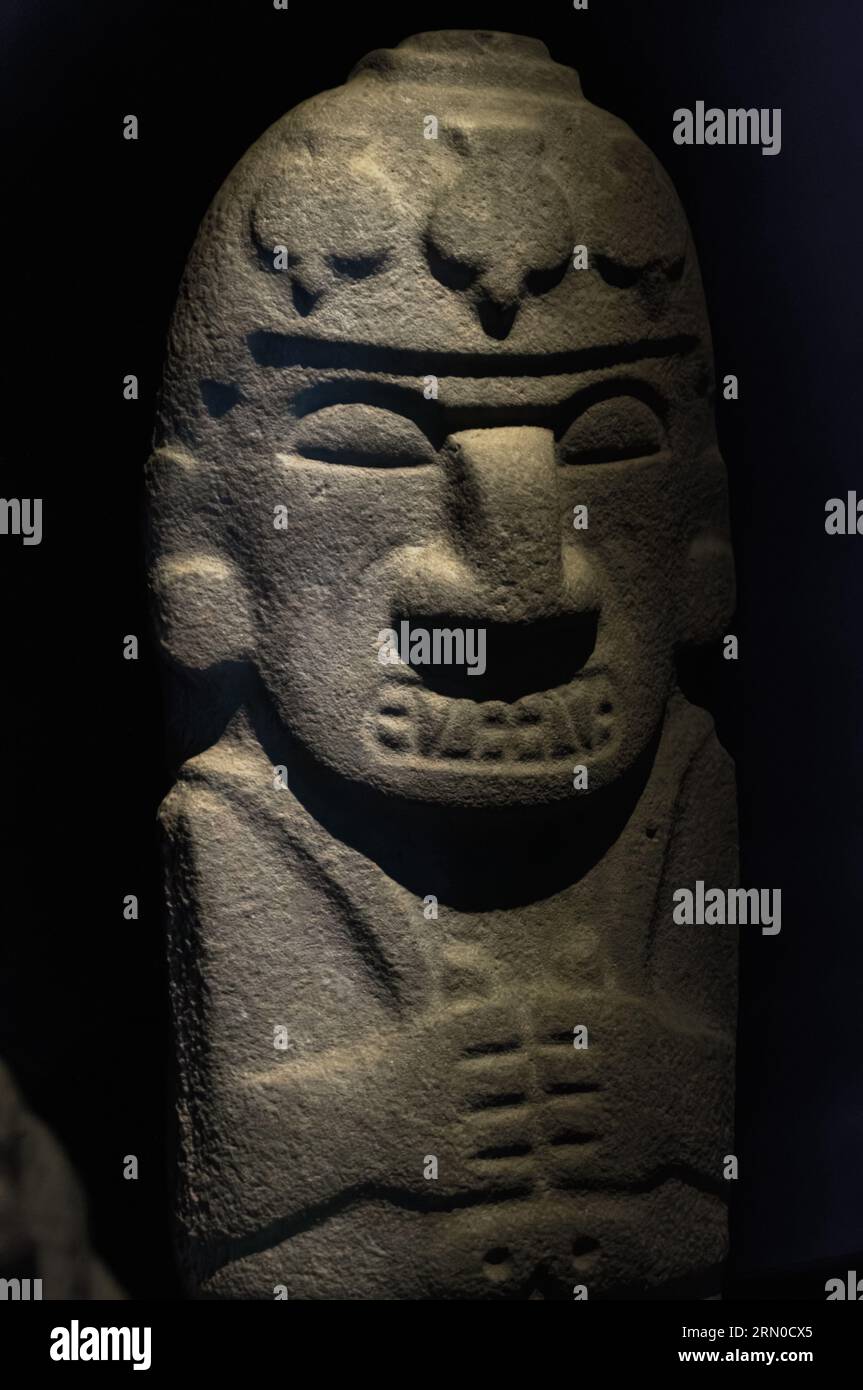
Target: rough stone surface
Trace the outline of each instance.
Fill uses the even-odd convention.
[[[567,1298],[711,1292],[726,1246],[723,1158],[730,1150],[737,943],[730,929],[674,925],[674,888],[736,883],[735,776],[708,717],[677,690],[677,650],[721,635],[734,601],[723,472],[713,426],[713,366],[698,269],[686,222],[664,171],[624,124],[584,100],[576,72],[553,63],[539,41],[495,33],[424,34],[361,61],[346,86],[311,99],[276,123],[241,160],[207,214],[189,262],[172,328],[155,452],[151,460],[152,582],[175,728],[185,760],[164,807],[180,1135],[177,1212],[181,1260],[190,1289],[208,1297],[291,1298]],[[413,629],[483,629],[488,669],[380,663],[379,634],[406,619]]]

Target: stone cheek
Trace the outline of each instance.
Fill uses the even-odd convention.
[[[217,1297],[398,1298],[569,1298],[578,1283],[593,1297],[688,1284],[719,1268],[725,1244],[722,1162],[730,1141],[735,948],[732,938],[684,939],[670,921],[672,888],[695,878],[730,885],[736,873],[733,773],[706,716],[675,693],[675,650],[720,633],[734,596],[722,466],[710,421],[710,344],[686,224],[662,171],[622,125],[584,102],[577,79],[533,41],[502,35],[423,35],[365,61],[348,84],[284,117],[245,157],[214,204],[191,258],[172,333],[156,452],[150,464],[153,602],[189,756],[164,807],[172,994],[178,1044],[180,1257],[191,1289]],[[403,640],[400,658],[381,660],[388,632]],[[584,242],[589,264],[575,268],[573,245]]]

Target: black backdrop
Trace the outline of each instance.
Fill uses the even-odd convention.
[[[740,376],[741,401],[720,404],[720,434],[729,469],[740,597],[741,661],[733,668],[713,654],[699,676],[711,686],[722,736],[738,760],[744,882],[783,889],[783,930],[776,939],[744,934],[739,1052],[738,1154],[728,1294],[823,1296],[824,1277],[863,1267],[863,1103],[861,1095],[863,941],[860,770],[862,538],[824,535],[824,501],[863,484],[859,445],[861,144],[859,60],[863,21],[853,0],[721,0],[592,0],[585,14],[562,0],[527,7],[445,3],[391,17],[293,0],[286,14],[267,1],[3,0],[6,221],[2,494],[44,498],[44,542],[36,547],[3,536],[3,910],[0,1046],[31,1104],[59,1133],[88,1190],[95,1244],[133,1297],[177,1297],[170,1247],[167,1117],[170,1069],[154,816],[169,781],[141,566],[142,479],[166,327],[183,263],[206,205],[245,148],[292,104],[342,81],[360,55],[425,28],[476,27],[532,33],[580,72],[587,97],[626,119],[669,169],[693,225],[713,325],[718,373]],[[777,158],[744,148],[678,148],[671,140],[673,110],[701,99],[716,106],[782,107],[784,147]],[[123,635],[142,636],[141,660],[121,660]],[[141,400],[122,400],[122,377],[138,374]],[[123,921],[122,898],[139,894],[141,919]],[[140,1181],[123,1181],[122,1158],[139,1155]],[[122,117],[139,116],[140,140],[122,140]]]

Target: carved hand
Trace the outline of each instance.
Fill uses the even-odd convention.
[[[664,1015],[659,1004],[619,994],[586,992],[542,1000],[535,1011],[535,1056],[544,1099],[540,1124],[547,1149],[547,1174],[554,1185],[577,1188],[581,1183],[619,1185],[646,1182],[669,1167],[688,1167],[709,1180],[721,1181],[723,1157],[728,1150],[732,1107],[732,1041],[715,1032],[683,1030]],[[573,1046],[573,1029],[579,1024],[587,1027],[587,1048]]]

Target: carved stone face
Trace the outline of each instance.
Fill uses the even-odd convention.
[[[478,804],[571,797],[574,764],[586,765],[592,790],[627,770],[658,728],[669,689],[675,628],[673,558],[680,519],[672,499],[679,468],[644,382],[603,383],[602,395],[570,378],[537,381],[527,401],[522,383],[498,377],[470,384],[442,379],[440,401],[426,411],[409,385],[349,382],[293,425],[281,456],[289,499],[288,545],[269,575],[261,621],[260,663],[284,722],[324,763],[402,795]],[[375,639],[407,621],[411,631],[485,632],[485,671],[471,674],[469,665],[381,664]],[[575,507],[587,507],[588,531],[574,527]]]
[[[709,346],[697,270],[683,218],[663,172],[625,127],[584,102],[576,75],[549,62],[541,45],[505,36],[421,36],[388,55],[370,55],[345,89],[307,105],[269,132],[232,176],[201,235],[196,285],[204,256],[210,321],[187,311],[178,332],[178,433],[215,462],[233,562],[225,622],[239,611],[231,654],[253,658],[283,724],[325,765],[399,797],[478,806],[546,802],[573,797],[573,768],[587,768],[587,793],[611,784],[632,767],[661,726],[678,644],[711,634],[730,600],[722,470],[711,427]],[[485,664],[382,664],[380,633],[410,631],[484,646]],[[194,395],[202,377],[209,383],[209,420]],[[269,520],[279,504],[288,508],[284,531]],[[287,269],[274,269],[276,247],[287,248]],[[438,121],[436,138],[427,138],[429,113]],[[188,379],[197,348],[198,382]]]

